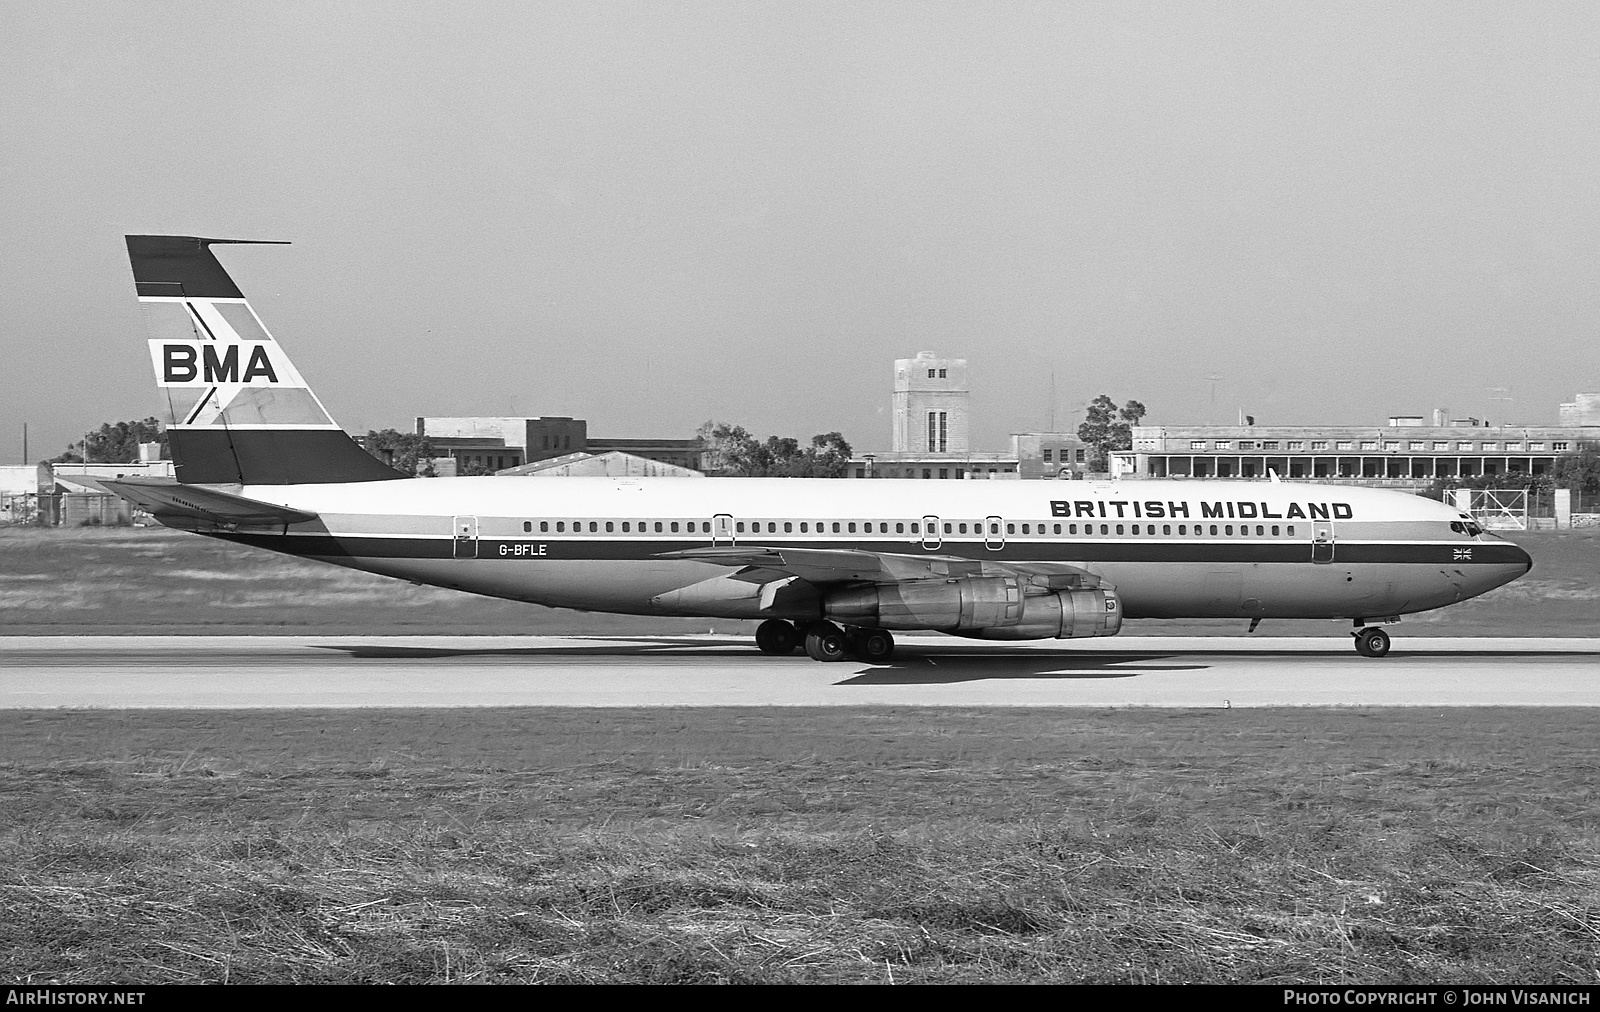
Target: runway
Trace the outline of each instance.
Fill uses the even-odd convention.
[[[819,663],[803,656],[764,657],[743,637],[354,637],[0,637],[0,708],[282,708],[545,706],[575,707],[862,706],[1260,707],[1265,706],[1600,706],[1600,639],[1396,638],[1393,653],[1379,660],[1357,656],[1346,638],[1120,638],[1108,641],[989,644],[938,637],[904,637],[891,664]]]

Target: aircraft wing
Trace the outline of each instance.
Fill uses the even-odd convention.
[[[318,514],[251,499],[204,486],[182,484],[162,479],[140,478],[98,479],[96,483],[149,512],[162,522],[175,521],[175,526],[190,526],[194,524],[230,526],[279,526],[317,520]]]
[[[811,584],[850,583],[890,584],[911,581],[983,576],[1015,577],[1043,590],[1092,588],[1106,585],[1087,569],[1067,563],[989,561],[934,554],[911,555],[853,550],[750,546],[699,548],[664,553],[657,557],[707,562],[753,573],[776,573],[800,578]]]

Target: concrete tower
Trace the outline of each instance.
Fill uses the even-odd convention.
[[[906,453],[966,455],[970,452],[969,425],[969,396],[966,360],[941,358],[931,351],[922,351],[915,358],[896,360],[893,402],[893,451]]]

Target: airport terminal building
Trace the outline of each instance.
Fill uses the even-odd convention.
[[[1474,418],[1448,419],[1438,410],[1431,419],[1420,416],[1393,416],[1382,426],[1137,426],[1132,429],[1132,450],[1114,453],[1114,471],[1127,478],[1263,478],[1274,472],[1278,477],[1418,490],[1438,480],[1519,474],[1538,475],[1552,472],[1557,458],[1574,450],[1580,442],[1600,440],[1600,417],[1587,424],[1532,426],[1492,425]],[[1563,404],[1563,419],[1583,419]]]
[[[590,437],[586,420],[562,416],[528,417],[438,417],[420,416],[415,419],[415,434],[428,437],[440,459],[450,458],[456,473],[466,473],[471,468],[497,472],[573,453],[603,454],[619,452],[660,462],[671,467],[698,471],[702,467],[704,449],[697,438],[686,439]]]

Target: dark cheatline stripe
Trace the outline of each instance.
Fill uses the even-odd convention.
[[[334,429],[195,429],[169,428],[168,434],[178,482],[190,484],[224,484],[235,483],[255,485],[335,483],[409,478],[365,452],[345,431]]]
[[[989,551],[980,544],[945,545],[935,554],[1001,562],[1118,562],[1311,564],[1309,543],[1252,543],[1223,541],[1192,543],[1104,542],[1010,544],[1001,551]],[[548,560],[633,561],[658,560],[663,553],[710,546],[706,540],[678,541],[582,539],[480,538],[477,543],[477,559],[513,561]],[[325,535],[278,535],[217,532],[216,537],[290,554],[331,558],[399,558],[442,559],[455,557],[455,543],[448,539],[396,538],[342,538]],[[1400,543],[1396,544],[1338,544],[1332,564],[1413,564],[1455,568],[1481,564],[1521,564],[1525,559],[1520,549],[1510,544],[1472,544],[1470,560],[1455,556],[1462,548],[1449,545]],[[759,545],[776,548],[846,549],[907,555],[916,550],[902,542],[815,542],[749,541],[745,547]]]

